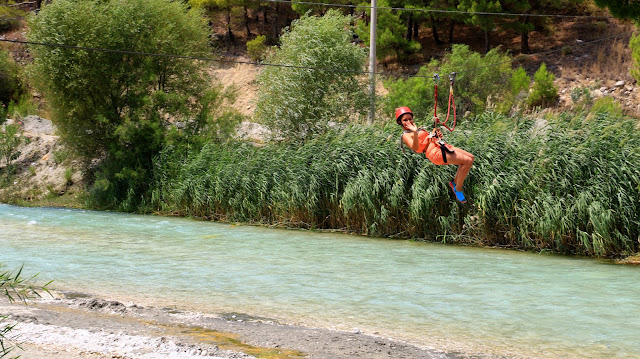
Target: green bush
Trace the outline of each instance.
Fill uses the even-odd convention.
[[[8,112],[7,106],[3,103],[0,103],[0,125],[4,124],[5,123],[7,118]]]
[[[388,80],[385,84],[389,91],[385,103],[386,113],[391,113],[394,108],[401,106],[409,106],[419,118],[431,118],[434,105],[434,83],[432,77],[433,73],[440,73],[442,77],[439,86],[438,107],[441,111],[446,111],[449,94],[447,77],[449,73],[461,71],[456,77],[454,85],[454,91],[457,111],[461,115],[468,111],[472,113],[480,113],[487,107],[487,98],[491,97],[495,101],[501,98],[510,91],[508,85],[513,73],[510,62],[511,58],[508,54],[501,53],[499,49],[493,49],[483,56],[473,51],[466,45],[455,44],[442,61],[434,60],[420,69],[417,75],[408,79]]]
[[[558,97],[558,92],[554,83],[555,77],[552,73],[548,72],[545,62],[541,64],[541,65],[534,75],[532,88],[528,98],[528,102],[530,106],[549,106],[555,103]]]
[[[17,7],[0,6],[0,32],[6,32],[15,30],[20,27],[20,19],[25,16],[25,11]],[[4,4],[8,3],[5,0],[3,3]],[[11,0],[10,3],[14,3]]]
[[[268,47],[265,43],[266,39],[266,35],[260,35],[254,39],[247,42],[246,47],[247,45],[247,51],[252,60],[257,61],[262,60],[265,53]]]
[[[521,94],[523,92],[527,92],[530,86],[531,82],[531,78],[527,74],[523,67],[519,67],[513,74],[510,80],[511,90],[512,94],[517,95]]]
[[[290,139],[306,138],[326,130],[328,121],[343,121],[352,118],[366,108],[364,90],[366,86],[361,82],[366,55],[363,49],[351,43],[352,35],[348,29],[351,18],[331,9],[322,17],[304,16],[294,22],[281,36],[281,47],[267,56],[266,62],[282,65],[282,67],[266,66],[258,77],[259,88],[255,115],[256,119],[266,124],[274,130]]]
[[[15,100],[10,101],[8,108],[8,115],[12,118],[18,120],[22,119],[27,116],[32,115],[37,115],[39,111],[38,110],[38,105],[34,101],[33,97],[26,93],[24,93]]]
[[[593,100],[592,97],[591,92],[588,87],[576,87],[571,90],[570,96],[574,104],[579,107],[583,107],[590,106]]]
[[[623,115],[623,108],[613,97],[609,96],[605,96],[595,100],[589,112],[592,114],[604,114],[612,116],[619,117]]]
[[[5,124],[0,131],[0,158],[3,162],[5,175],[5,179],[8,179],[13,172],[14,168],[11,162],[19,156],[18,147],[22,142],[21,129],[21,125],[17,123],[15,124]]]
[[[630,69],[630,74],[638,81],[640,81],[640,35],[632,34],[629,43],[629,48],[632,52],[631,55],[633,64]]]
[[[210,81],[205,62],[167,57],[155,57],[121,53],[34,46],[30,48],[34,58],[32,69],[34,80],[51,106],[52,119],[67,147],[87,163],[96,158],[103,159],[98,176],[107,185],[96,189],[94,198],[107,205],[120,202],[126,198],[132,206],[147,188],[153,158],[168,140],[168,136],[182,139],[206,134],[218,134],[216,121],[228,112],[216,102],[226,94],[219,89],[209,89]],[[30,20],[28,37],[29,41],[172,55],[206,57],[211,53],[208,44],[208,26],[200,11],[191,10],[181,1],[151,0],[76,1],[70,0],[58,0],[45,6],[39,14]]]
[[[10,101],[16,99],[21,93],[23,88],[21,79],[20,68],[13,60],[7,51],[0,50],[0,103],[8,105]]]
[[[531,78],[527,74],[523,67],[519,67],[513,74],[509,81],[510,85],[510,92],[503,93],[499,99],[493,99],[496,103],[493,111],[504,114],[513,113],[519,113],[522,108],[521,104],[526,104],[526,99],[528,94],[528,90],[531,82]]]

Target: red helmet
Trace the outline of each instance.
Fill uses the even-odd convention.
[[[395,113],[396,121],[399,125],[400,123],[400,117],[403,115],[408,113],[412,115],[413,117],[413,114],[410,108],[405,106],[403,107],[396,108]]]

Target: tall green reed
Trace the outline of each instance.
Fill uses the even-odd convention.
[[[454,166],[434,166],[422,155],[399,151],[400,129],[394,124],[382,128],[353,126],[345,130],[336,130],[303,143],[271,143],[257,148],[246,143],[212,144],[193,150],[165,149],[155,161],[155,181],[149,202],[153,210],[180,215],[294,227],[334,229],[370,235],[447,241],[601,256],[614,256],[638,251],[640,236],[640,136],[635,128],[637,120],[602,113],[538,118],[532,117],[512,118],[486,113],[447,136],[450,143],[474,153],[477,159],[465,185],[469,204],[461,205],[453,198],[447,185],[456,172]]]

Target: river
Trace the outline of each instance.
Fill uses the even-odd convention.
[[[508,357],[589,358],[640,358],[640,268],[613,264],[592,259],[364,237],[341,234],[279,229],[198,221],[188,219],[52,208],[28,208],[0,205],[0,261],[6,271],[23,265],[27,274],[39,274],[40,281],[54,280],[54,288],[81,292],[148,305],[167,306],[213,313],[237,312],[273,318],[292,324],[350,330],[394,338],[427,347],[465,353],[483,353]]]

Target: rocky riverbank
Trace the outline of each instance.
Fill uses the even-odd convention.
[[[77,359],[81,358],[102,359],[110,358],[133,359],[157,359],[164,358],[187,359],[204,358],[303,358],[419,358],[450,359],[458,356],[365,334],[358,331],[346,332],[327,329],[309,328],[278,323],[276,320],[237,313],[209,314],[182,311],[178,308],[156,308],[95,298],[81,293],[54,293],[55,298],[48,297],[29,303],[10,303],[4,299],[0,300],[0,314],[10,314],[5,323],[17,323],[11,334],[14,343],[19,343],[22,349],[17,348],[12,353],[24,359]]]

